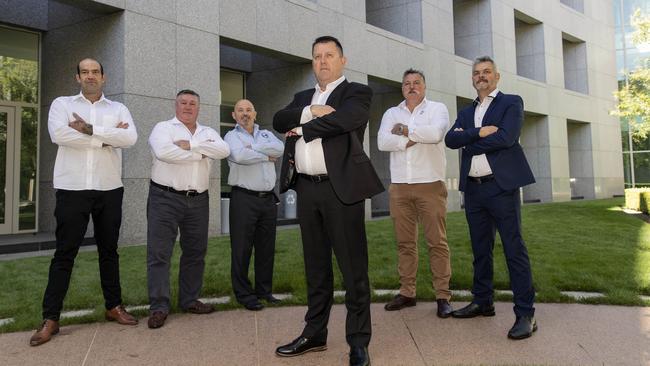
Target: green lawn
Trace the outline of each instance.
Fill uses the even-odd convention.
[[[525,205],[522,210],[523,228],[532,263],[534,280],[538,302],[576,302],[560,294],[563,290],[595,291],[605,293],[605,298],[586,300],[581,302],[629,305],[644,305],[637,295],[650,295],[650,224],[624,213],[620,209],[623,198],[604,200]],[[42,295],[46,282],[50,257],[36,257],[0,262],[0,281],[2,288],[0,299],[0,318],[13,317],[16,322],[0,327],[0,332],[33,329],[40,321]],[[295,297],[282,304],[306,304],[306,294],[299,229],[278,230],[274,280],[274,293],[291,292]],[[63,324],[97,321],[103,319],[103,301],[99,281],[96,252],[83,252],[78,255],[64,310],[96,308],[95,314],[81,319],[64,320]],[[398,288],[397,257],[391,220],[384,219],[367,222],[370,278],[373,288]],[[471,289],[472,257],[464,212],[453,212],[448,215],[447,228],[452,260],[452,289]],[[126,304],[147,304],[145,247],[141,246],[120,247],[123,297]],[[203,291],[205,297],[231,295],[230,274],[230,253],[228,236],[210,239]],[[418,291],[418,299],[433,300],[425,246],[421,243]],[[495,247],[495,286],[499,289],[509,289],[507,273],[500,244]],[[176,299],[176,289],[179,249],[177,245],[172,271],[173,299]],[[220,309],[235,308],[236,304],[219,305]],[[336,287],[341,288],[340,274],[336,273]],[[372,298],[378,302],[387,300],[390,296]],[[509,297],[498,297],[505,301]]]

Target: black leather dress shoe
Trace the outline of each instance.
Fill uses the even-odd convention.
[[[453,309],[451,305],[448,300],[444,299],[438,299],[436,300],[437,304],[437,316],[441,318],[446,318],[450,317],[453,311]]]
[[[532,316],[521,316],[516,319],[515,323],[508,333],[508,338],[518,340],[527,338],[531,336],[537,329],[536,319]]]
[[[451,315],[456,318],[472,318],[478,316],[494,316],[495,314],[494,306],[491,304],[484,305],[480,305],[475,303],[470,303],[470,304],[460,309],[453,311]]]
[[[368,352],[367,347],[353,346],[350,349],[349,357],[349,361],[350,366],[370,366],[370,360]]]
[[[270,304],[277,304],[281,302],[281,300],[275,297],[271,294],[264,296],[258,296],[259,301],[260,300],[264,300]]]
[[[326,341],[318,341],[301,336],[300,336],[288,344],[281,346],[276,349],[276,355],[284,357],[291,357],[301,355],[308,352],[323,351],[327,349]]]
[[[264,307],[264,305],[258,301],[256,300],[244,304],[244,306],[247,310],[256,311],[262,310]]]

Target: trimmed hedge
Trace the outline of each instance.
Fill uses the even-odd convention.
[[[625,190],[625,207],[632,210],[641,211],[648,214],[650,210],[650,188],[630,188]]]

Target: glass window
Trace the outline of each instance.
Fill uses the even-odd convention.
[[[246,74],[242,72],[222,69],[220,73],[221,83],[221,93],[222,97],[220,109],[220,133],[222,137],[236,125],[232,118],[232,114],[236,102],[241,99],[245,98],[245,92]],[[221,197],[229,197],[232,188],[228,184],[229,166],[227,160],[221,160]]]
[[[621,128],[621,132],[622,150],[625,151],[629,151],[629,127],[627,121],[625,121],[622,117],[620,122]]]
[[[645,153],[634,153],[634,167],[635,181],[636,185],[650,186],[650,151]]]
[[[623,154],[623,158],[624,178],[625,184],[630,186],[632,185],[632,181],[630,165],[630,153],[625,153]]]
[[[650,151],[650,138],[648,138],[641,140],[633,139],[633,144],[632,146],[634,151]]]
[[[36,230],[36,219],[37,207],[36,198],[37,176],[37,166],[38,112],[37,108],[22,108],[20,158],[19,197],[19,216],[18,221],[19,230]]]
[[[26,32],[0,27],[0,66],[0,100],[4,100],[31,103],[38,103],[38,46],[39,38],[38,34]]]

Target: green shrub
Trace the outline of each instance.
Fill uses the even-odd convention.
[[[639,211],[641,211],[647,214],[650,212],[650,190],[645,190],[647,191],[642,191],[639,196]]]
[[[647,201],[650,200],[650,188],[629,188],[625,190],[625,207],[632,210],[648,212],[648,206],[650,202]],[[642,195],[647,198],[644,200],[642,199]],[[642,209],[643,205],[645,205],[645,210]]]

